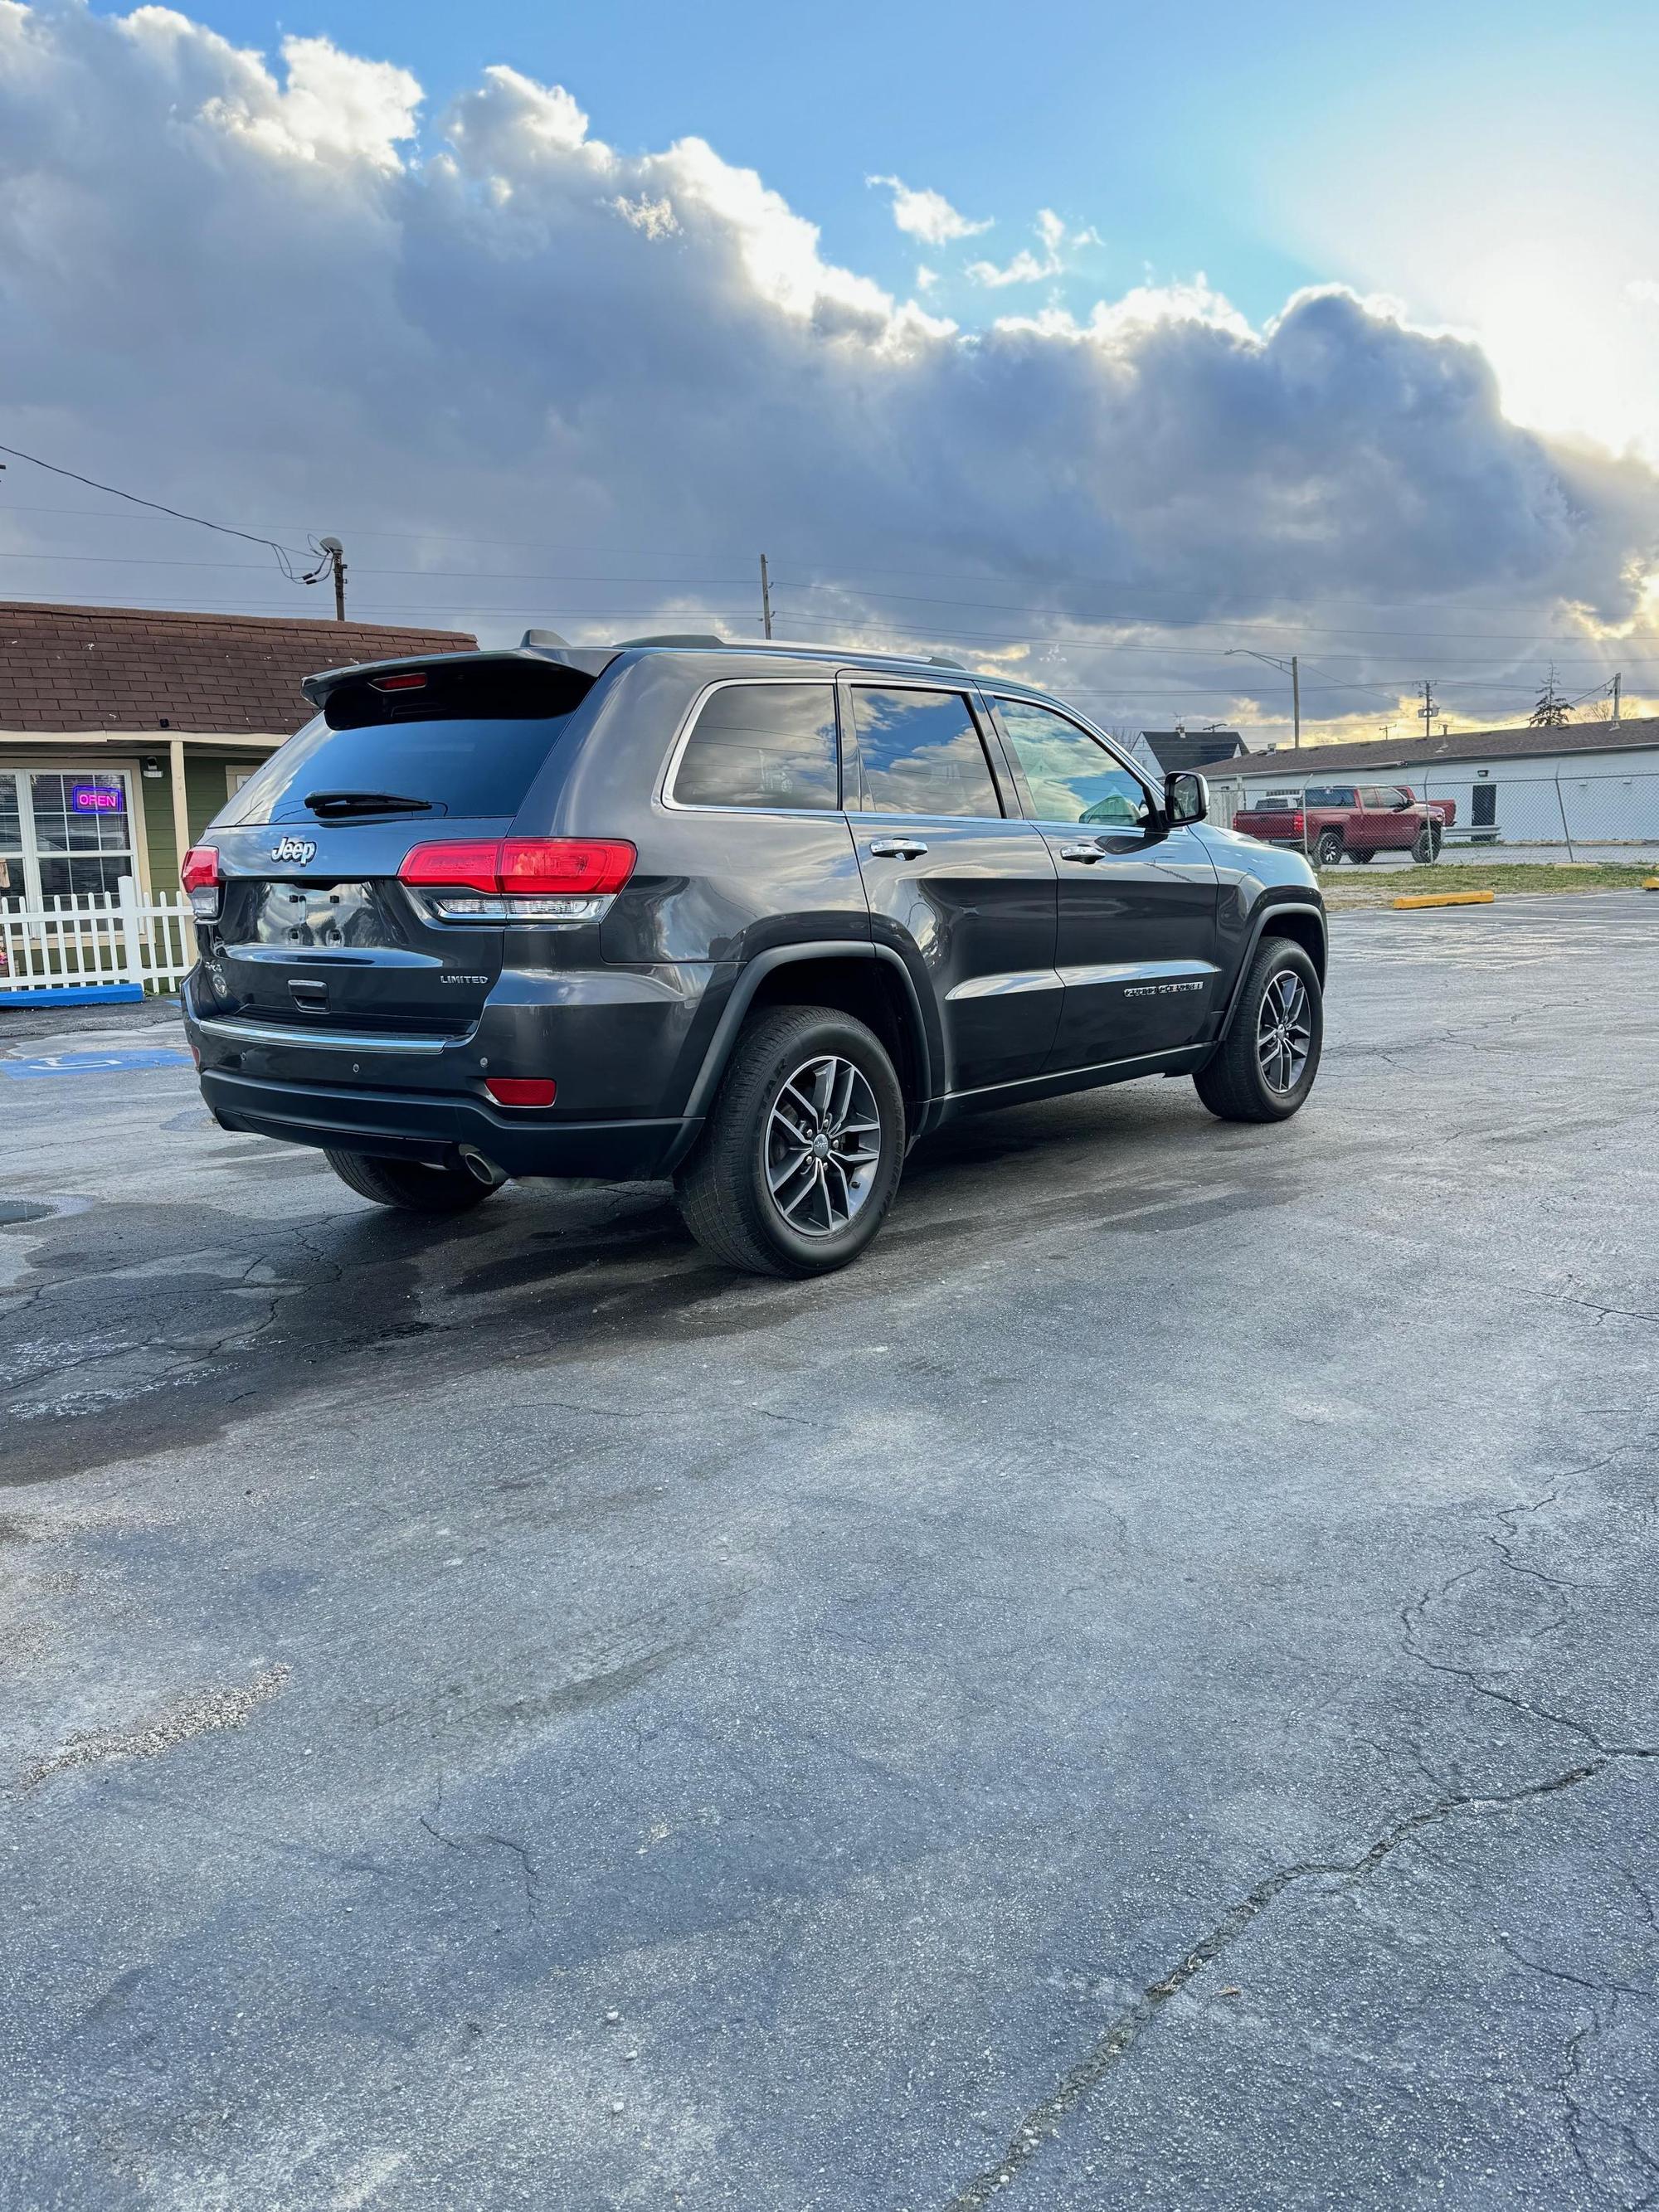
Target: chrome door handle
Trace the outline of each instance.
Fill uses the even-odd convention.
[[[1060,857],[1064,860],[1085,864],[1097,863],[1107,856],[1098,845],[1094,843],[1079,843],[1060,848]]]
[[[928,848],[926,843],[917,841],[900,839],[872,840],[866,849],[872,856],[908,859],[915,858],[926,854]]]

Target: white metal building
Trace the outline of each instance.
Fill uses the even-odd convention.
[[[1375,741],[1247,753],[1207,769],[1214,818],[1229,823],[1236,811],[1265,800],[1299,802],[1307,793],[1406,785],[1419,797],[1453,802],[1452,845],[1586,849],[1613,860],[1659,848],[1659,718],[1546,728],[1522,727],[1452,733],[1429,740]]]

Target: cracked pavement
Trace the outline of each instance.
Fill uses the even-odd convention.
[[[457,1225],[380,1216],[310,1156],[214,1130],[183,1067],[0,1082],[0,2075],[9,2121],[0,2206],[23,2208],[735,2208],[761,2212],[977,2212],[977,2208],[1629,2208],[1659,2203],[1659,900],[1616,894],[1440,913],[1337,915],[1327,1060],[1310,1109],[1284,1129],[1222,1128],[1182,1083],[1140,1085],[966,1123],[917,1152],[883,1239],[854,1271],[811,1286],[723,1276],[685,1240],[662,1191],[521,1185]],[[0,1052],[167,1040],[170,1015],[0,1015]]]

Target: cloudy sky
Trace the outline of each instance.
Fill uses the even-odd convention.
[[[1452,726],[1524,720],[1547,663],[1588,714],[1615,669],[1633,705],[1659,691],[1659,149],[1654,11],[1603,0],[1591,30],[1529,0],[1343,11],[1278,0],[1157,12],[1079,1],[843,5],[801,22],[710,0],[575,9],[521,0],[311,0],[280,18],[257,0],[201,0],[196,15],[0,0],[0,444],[280,543],[295,567],[325,532],[346,541],[355,615],[467,626],[497,641],[538,622],[585,640],[666,626],[758,631],[757,554],[769,554],[784,634],[950,651],[1053,684],[1118,727],[1246,724],[1255,743],[1288,736],[1287,654],[1301,654],[1307,728],[1334,737],[1407,727],[1425,677]],[[323,613],[265,547],[189,528],[0,453],[0,597]]]

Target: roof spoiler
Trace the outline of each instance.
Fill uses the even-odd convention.
[[[615,647],[586,651],[544,643],[530,644],[529,638],[551,639],[552,632],[531,632],[521,647],[493,651],[418,655],[349,664],[307,676],[300,687],[315,707],[324,708],[329,697],[343,685],[368,680],[371,684],[386,677],[425,671],[451,670],[459,665],[504,668],[518,664],[544,664],[550,659],[592,678],[599,677],[616,657]]]

